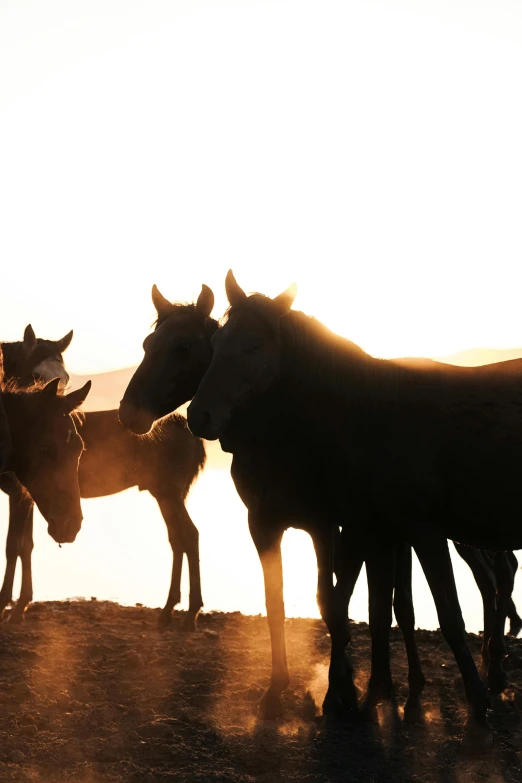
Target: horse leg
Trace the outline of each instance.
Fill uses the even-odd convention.
[[[9,619],[9,623],[20,623],[27,608],[33,598],[32,573],[32,552],[34,547],[33,536],[33,516],[34,506],[32,501],[27,511],[21,547],[20,556],[22,568],[21,592],[18,600],[11,612]]]
[[[512,636],[517,637],[522,627],[522,619],[519,615],[512,597],[508,601],[508,609],[507,611],[510,622],[509,635]],[[513,572],[513,580],[515,579],[518,568],[518,561],[513,551],[506,552],[508,562]]]
[[[484,629],[481,653],[481,674],[486,677],[489,667],[489,643],[494,627],[497,609],[497,587],[492,558],[491,560],[489,554],[479,549],[455,543],[456,550],[469,566],[472,572],[482,597],[484,617]]]
[[[183,545],[187,558],[189,573],[189,607],[183,625],[183,629],[188,631],[195,630],[196,626],[197,618],[203,605],[200,574],[199,539],[199,532],[189,515],[183,502],[183,504],[179,511],[182,528]]]
[[[263,718],[268,719],[274,719],[280,715],[282,710],[281,699],[281,694],[288,685],[289,677],[286,654],[284,622],[285,618],[281,545],[283,530],[279,525],[273,528],[263,525],[263,521],[249,512],[249,529],[258,553],[263,571],[268,625],[271,639],[272,665],[271,683],[262,701]]]
[[[363,563],[363,557],[355,546],[350,546],[347,534],[339,536],[338,529],[313,531],[312,537],[317,559],[318,575],[317,600],[321,615],[328,628],[331,639],[331,655],[329,671],[329,687],[322,705],[323,715],[349,715],[357,712],[357,693],[353,680],[353,666],[346,650],[351,637],[348,616],[348,604]],[[335,569],[337,584],[333,586],[333,573]]]
[[[173,555],[171,582],[167,601],[159,616],[159,624],[166,624],[171,620],[173,607],[181,601],[181,580],[183,557],[186,552],[189,568],[189,582],[190,586],[189,607],[183,626],[183,630],[194,630],[199,612],[202,606],[199,561],[199,533],[186,510],[183,500],[179,498],[160,496],[156,498],[167,527],[169,539]]]
[[[397,622],[402,632],[406,648],[408,663],[408,674],[409,694],[404,711],[405,717],[411,717],[419,713],[421,707],[420,696],[426,682],[422,669],[415,637],[415,619],[412,592],[412,553],[411,546],[405,542],[401,542],[397,547],[396,556],[395,585],[393,606]]]
[[[488,683],[491,691],[496,694],[500,693],[508,686],[508,679],[503,667],[503,661],[506,655],[505,636],[505,624],[507,616],[507,611],[514,584],[514,574],[505,552],[495,552],[494,557],[494,565],[498,594],[497,606],[493,631],[489,640],[489,656]]]
[[[395,575],[395,547],[389,546],[381,546],[374,544],[365,557],[369,595],[369,626],[372,644],[371,657],[371,672],[363,710],[368,716],[374,718],[376,714],[376,706],[382,701],[390,701],[393,695],[393,687],[390,664],[389,634],[392,622],[392,604]]]
[[[457,593],[447,539],[437,529],[427,525],[409,529],[406,538],[413,543],[435,601],[441,631],[444,638],[452,650],[463,679],[468,705],[465,742],[475,750],[485,751],[491,743],[491,732],[487,719],[488,697],[466,642],[465,629]]]
[[[12,601],[12,593],[17,561],[18,557],[21,553],[25,526],[28,510],[32,508],[33,503],[32,499],[16,487],[9,495],[9,522],[6,546],[6,568],[3,583],[0,592],[0,614]]]

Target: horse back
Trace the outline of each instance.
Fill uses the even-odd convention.
[[[203,443],[192,435],[186,425],[186,420],[177,415],[170,416],[158,423],[148,435],[139,436],[124,428],[119,419],[117,410],[86,412],[79,430],[84,441],[85,449],[80,460],[79,473],[81,497],[99,497],[116,493],[136,485],[141,490],[148,490],[157,495],[163,484],[170,491],[175,491],[184,497],[205,461],[205,453]]]

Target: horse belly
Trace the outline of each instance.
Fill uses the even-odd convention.
[[[79,476],[80,494],[82,498],[88,498],[101,497],[118,493],[135,485],[137,479],[123,465],[111,461],[107,463],[92,463],[85,460],[86,454],[80,459]]]

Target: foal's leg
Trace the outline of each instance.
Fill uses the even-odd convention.
[[[12,601],[12,593],[17,561],[18,557],[22,552],[24,533],[29,512],[32,514],[33,500],[19,488],[14,486],[9,495],[9,524],[6,545],[6,568],[3,583],[0,592],[0,614]]]
[[[422,669],[415,637],[415,619],[412,592],[412,553],[411,546],[405,542],[401,542],[398,546],[396,552],[395,586],[393,606],[397,622],[403,634],[408,660],[408,672],[409,694],[405,707],[405,716],[412,715],[414,711],[418,712],[420,708],[420,697],[426,681]]]
[[[473,574],[482,597],[484,616],[484,629],[481,653],[482,660],[481,672],[484,676],[488,673],[489,661],[489,642],[494,628],[497,606],[497,587],[492,557],[482,550],[468,546],[455,543],[456,550],[469,566]]]
[[[348,618],[348,605],[363,563],[363,557],[356,546],[350,546],[350,536],[344,532],[340,537],[337,528],[330,530],[327,528],[311,533],[317,559],[318,575],[317,600],[321,615],[329,630],[331,639],[331,657],[329,671],[329,687],[323,703],[323,713],[344,716],[357,711],[357,693],[353,680],[353,666],[346,650],[351,637]],[[338,578],[334,588],[333,582],[333,570]]]
[[[495,552],[494,557],[494,565],[498,594],[497,606],[493,631],[489,640],[489,655],[488,683],[492,692],[498,694],[508,686],[508,679],[503,667],[503,661],[506,654],[505,637],[505,624],[507,616],[507,611],[514,584],[514,574],[505,552]]]
[[[274,719],[282,713],[281,693],[288,686],[289,677],[286,654],[284,622],[285,618],[281,545],[282,536],[284,531],[279,525],[271,526],[269,521],[264,521],[249,511],[249,528],[260,559],[264,577],[266,608],[271,641],[272,659],[272,668],[271,683],[267,692],[263,698],[263,718],[268,719]]]
[[[32,575],[32,552],[34,547],[33,536],[33,518],[34,506],[32,501],[27,511],[21,548],[20,555],[22,570],[21,592],[18,600],[11,612],[9,619],[10,623],[16,623],[20,622],[27,607],[31,602],[33,598]]]
[[[410,529],[407,537],[413,544],[420,561],[435,601],[442,634],[452,650],[463,679],[468,704],[467,741],[471,742],[476,750],[486,750],[490,743],[491,735],[486,715],[488,707],[488,700],[486,691],[466,643],[465,628],[459,603],[447,539],[435,528],[426,525]]]
[[[522,619],[519,615],[512,597],[511,597],[508,604],[508,615],[510,622],[509,635],[516,637],[522,628]],[[513,579],[515,579],[518,568],[518,561],[513,551],[508,551],[506,554],[513,573]]]
[[[201,593],[199,558],[199,532],[190,517],[181,498],[173,495],[169,497],[162,496],[156,498],[166,524],[173,555],[173,561],[171,582],[167,601],[159,616],[160,625],[170,622],[173,608],[181,599],[181,577],[184,552],[186,553],[189,569],[189,582],[190,586],[189,607],[183,626],[184,630],[194,630],[199,612],[203,605]]]

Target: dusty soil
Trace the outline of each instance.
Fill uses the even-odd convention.
[[[216,613],[202,614],[196,634],[181,633],[181,614],[176,614],[170,627],[161,631],[156,625],[157,610],[93,601],[79,602],[51,602],[31,605],[21,626],[0,626],[0,781],[84,782],[113,781],[219,781],[231,783],[290,781],[383,783],[416,781],[461,783],[522,781],[522,641],[510,641],[507,665],[513,686],[496,702],[491,716],[496,738],[491,757],[471,760],[458,751],[466,715],[455,664],[439,632],[418,631],[418,640],[427,679],[424,720],[412,726],[402,722],[402,707],[406,698],[406,668],[400,631],[393,629],[393,662],[397,691],[397,708],[381,707],[379,724],[325,726],[317,716],[326,685],[329,640],[321,620],[287,620],[291,685],[285,696],[285,716],[278,724],[258,721],[257,704],[268,683],[271,664],[266,618]],[[365,687],[369,649],[368,626],[356,624],[352,644],[360,688]],[[480,637],[469,635],[470,647],[478,654]]]

